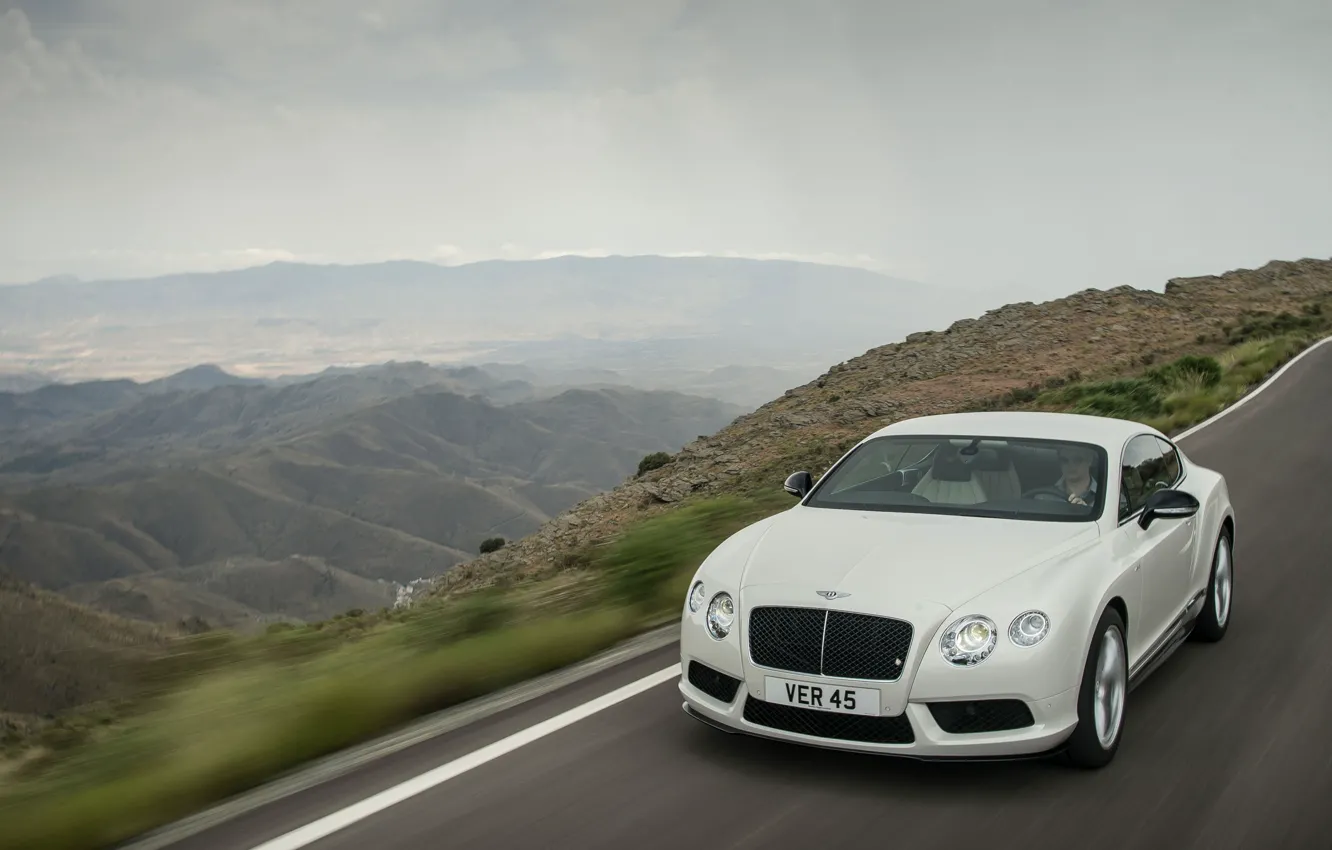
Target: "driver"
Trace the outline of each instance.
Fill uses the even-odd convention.
[[[1066,446],[1059,449],[1058,456],[1063,473],[1053,486],[1065,494],[1070,503],[1085,506],[1089,505],[1094,501],[1097,490],[1097,483],[1092,476],[1091,469],[1095,459],[1094,454],[1085,448],[1073,446]]]

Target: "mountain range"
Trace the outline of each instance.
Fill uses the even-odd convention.
[[[119,380],[50,385],[25,393],[0,393],[0,573],[125,617],[164,623],[200,619],[211,625],[247,628],[278,620],[316,620],[348,609],[392,606],[403,584],[443,572],[474,555],[483,539],[522,537],[565,509],[632,476],[644,455],[673,450],[724,425],[746,410],[712,398],[621,387],[545,389],[474,367],[448,370],[409,362],[271,381],[237,378],[216,367],[194,368],[151,382]]]

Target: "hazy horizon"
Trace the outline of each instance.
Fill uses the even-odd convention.
[[[0,1],[0,179],[8,201],[0,211],[0,281],[19,283],[62,274],[101,280],[260,265],[271,260],[350,264],[400,258],[455,263],[564,254],[700,254],[799,259],[857,266],[932,285],[993,292],[993,301],[1044,300],[1089,287],[1159,287],[1166,279],[1332,254],[1332,231],[1321,200],[1332,190],[1331,5],[1313,0],[1274,0],[1259,7],[1209,0],[1061,5],[1044,2],[917,4],[894,2],[578,2],[506,3],[331,0],[316,7],[243,0],[222,4],[71,0]]]
[[[230,271],[108,281],[60,281],[0,288],[0,373],[40,373],[71,380],[123,377],[152,380],[200,363],[216,364],[236,375],[258,377],[317,372],[324,367],[393,361],[534,363],[571,370],[613,369],[637,385],[682,387],[716,367],[772,365],[791,375],[806,373],[910,334],[956,320],[960,303],[973,312],[986,306],[978,299],[852,267],[725,258],[647,256],[466,264],[450,267],[422,263],[321,267],[283,263]]]
[[[457,269],[488,264],[531,264],[549,260],[572,259],[719,259],[750,260],[757,262],[788,262],[867,271],[894,282],[926,285],[925,281],[913,280],[851,263],[792,257],[749,257],[737,253],[711,254],[703,252],[653,253],[576,252],[560,253],[552,252],[550,256],[523,258],[494,257],[455,262],[404,257],[358,262],[319,261],[276,259],[220,268],[181,268],[149,274],[130,274],[118,276],[82,276],[68,272],[52,274],[33,279],[0,281],[0,286],[23,286],[62,282],[92,283],[133,281],[247,271],[277,266],[303,266],[313,268],[340,269],[396,264],[416,264],[443,269]]]

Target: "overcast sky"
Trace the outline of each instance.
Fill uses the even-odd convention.
[[[280,258],[348,263],[402,256],[453,262],[577,252],[785,255],[851,263],[929,282],[998,290],[1006,300],[1055,297],[1089,286],[1160,286],[1168,278],[1307,256],[1332,257],[1332,6],[1328,0],[911,0],[716,0],[474,0],[0,0],[0,282],[64,273],[101,277],[234,267]]]

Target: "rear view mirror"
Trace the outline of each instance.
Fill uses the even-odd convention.
[[[811,474],[807,471],[799,471],[788,476],[784,483],[784,487],[785,491],[798,498],[803,499],[812,489],[814,481]]]

